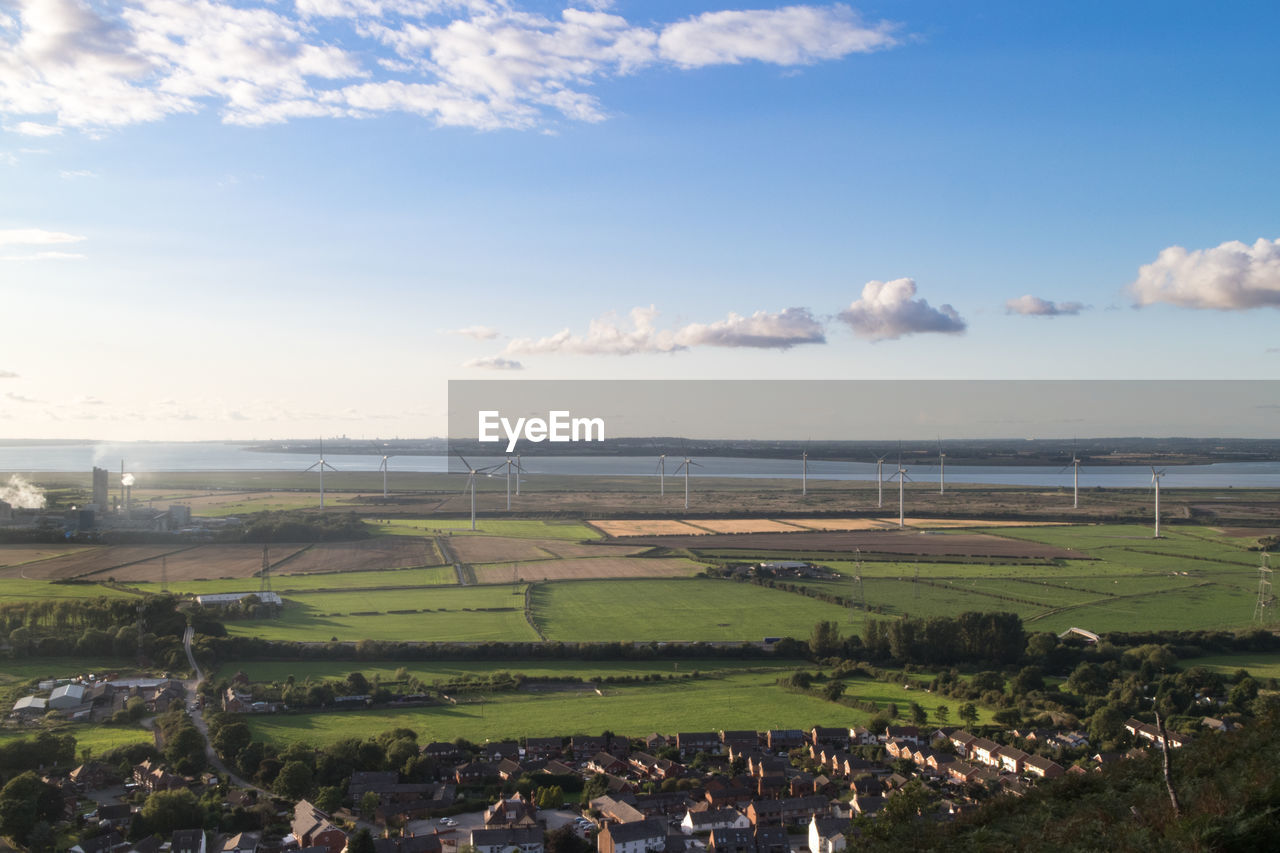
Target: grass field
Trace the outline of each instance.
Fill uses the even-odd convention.
[[[1280,653],[1242,653],[1234,654],[1188,658],[1180,660],[1179,664],[1182,668],[1205,667],[1226,675],[1232,675],[1239,670],[1245,669],[1256,679],[1280,679]]]
[[[726,674],[763,667],[784,670],[805,665],[805,661],[781,659],[700,658],[685,660],[610,660],[598,661],[566,660],[384,661],[372,662],[338,661],[247,661],[226,663],[219,668],[218,677],[224,677],[241,670],[253,681],[282,681],[291,675],[298,681],[330,679],[344,679],[352,670],[358,670],[371,679],[376,675],[383,680],[394,679],[396,671],[402,667],[412,676],[428,684],[439,681],[452,681],[469,675],[481,678],[497,672],[522,673],[531,677],[552,677],[575,676],[588,680],[596,677],[662,675],[698,672],[706,674]]]
[[[485,535],[521,538],[579,540],[588,540],[602,538],[600,532],[583,523],[518,519],[477,519],[475,532],[471,531],[469,519],[432,519],[421,520],[387,519],[376,525],[379,533],[391,535],[428,536],[443,533],[454,535]]]
[[[272,575],[272,589],[278,593],[327,591],[351,589],[406,588],[455,585],[458,577],[452,567],[438,566],[425,568],[376,570],[372,571]],[[258,578],[171,582],[168,587],[171,593],[194,595],[233,592],[256,592],[259,584]],[[158,594],[161,590],[160,583],[129,583],[128,587],[143,593]]]
[[[100,755],[112,749],[136,743],[153,743],[153,737],[151,732],[136,726],[121,726],[101,724],[68,724],[52,727],[50,730],[58,734],[73,734],[76,739],[77,759],[83,750],[90,749],[93,755]],[[2,729],[0,733],[0,744],[20,739],[33,737],[38,733],[39,729]]]
[[[227,622],[229,634],[292,641],[325,641],[335,637],[341,641],[357,641],[362,639],[433,642],[468,641],[537,641],[537,636],[523,616],[523,590],[513,595],[510,585],[497,586],[449,587],[424,588],[417,592],[390,590],[297,593],[286,597],[286,606],[278,619]]]
[[[116,598],[127,597],[129,593],[91,583],[83,584],[59,584],[41,580],[29,580],[17,578],[0,578],[0,604],[34,600],[87,598],[108,597]],[[9,662],[5,661],[5,667],[9,666]]]
[[[594,557],[587,558],[499,564],[474,568],[479,584],[510,582],[515,575],[526,581],[553,580],[690,577],[703,571],[705,567],[684,558],[653,558]]]
[[[758,641],[767,636],[808,636],[815,621],[846,618],[847,614],[840,607],[801,596],[756,586],[697,578],[653,580],[570,581],[537,585],[533,593],[534,617],[549,640],[574,641]]]
[[[605,685],[602,697],[590,691],[542,693],[501,693],[473,702],[408,710],[340,712],[252,717],[246,719],[255,737],[283,745],[301,740],[318,746],[351,737],[365,737],[400,725],[417,731],[419,743],[463,737],[476,742],[517,737],[592,734],[608,730],[629,736],[692,730],[806,728],[815,725],[842,726],[867,723],[872,713],[780,688],[776,682],[788,670],[770,668],[760,672],[735,672],[712,678],[631,685]],[[850,680],[847,695],[858,699],[897,704],[904,713],[910,701],[920,701],[931,715],[939,701],[928,695],[882,682]],[[959,702],[940,700],[949,706],[953,719]]]

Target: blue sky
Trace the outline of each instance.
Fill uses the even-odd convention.
[[[321,0],[228,2],[26,0],[0,4],[0,268],[7,322],[0,343],[0,437],[190,438],[437,434],[444,429],[446,378],[1274,378],[1280,367],[1280,220],[1274,35],[1280,12],[1274,4],[1128,3],[526,3],[483,0]]]

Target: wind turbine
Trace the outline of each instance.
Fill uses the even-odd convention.
[[[1152,482],[1154,485],[1155,511],[1154,538],[1160,538],[1160,513],[1159,509],[1160,491],[1160,479],[1167,473],[1164,469],[1157,471],[1152,465]]]
[[[516,475],[517,495],[518,495],[519,475],[523,470],[520,466],[518,457],[514,458],[508,456],[505,462],[495,466],[494,470],[505,466],[506,470],[506,508],[508,512],[511,510],[511,486],[512,482],[511,475],[513,469],[517,472]]]
[[[470,488],[470,509],[471,531],[476,531],[476,477],[481,474],[488,475],[502,466],[501,464],[484,468],[475,468],[459,453],[455,453],[466,467],[468,472],[468,480],[463,492]]]
[[[388,496],[388,487],[387,480],[389,456],[387,455],[382,455],[379,467],[383,475],[383,496],[385,500]]]
[[[808,442],[807,441],[802,453],[802,496],[807,496],[807,446]]]
[[[888,454],[877,458],[877,475],[878,497],[878,508],[883,508],[883,479],[882,475],[883,463]]]
[[[1073,468],[1073,509],[1078,509],[1078,497],[1079,471],[1081,462],[1073,444],[1073,455],[1071,461],[1059,471],[1059,474],[1067,470],[1067,468]]]
[[[904,502],[904,482],[911,479],[907,475],[907,469],[903,468],[900,459],[898,463],[898,468],[894,476],[898,478],[899,484],[899,528],[905,528]]]
[[[520,495],[520,480],[521,482],[520,474],[524,472],[524,470],[521,464],[521,457],[518,453],[515,458],[516,462],[517,474],[515,485],[515,494],[518,498]]]
[[[657,465],[655,470],[658,474],[660,478],[660,497],[665,496],[665,464],[666,454],[659,455]]]
[[[945,461],[946,455],[943,450],[939,436],[938,441],[940,468],[940,494],[945,494]]]
[[[682,469],[684,471],[685,489],[685,498],[684,507],[686,511],[689,509],[689,478],[691,466],[704,467],[694,461],[689,457],[685,456],[680,466],[676,469],[675,473],[679,474]]]
[[[323,453],[323,441],[321,438],[320,443],[320,456],[317,462],[305,469],[304,473],[317,470],[319,474],[320,498],[320,508],[324,508],[324,489],[323,474],[326,468],[332,471],[338,470],[325,461]]]

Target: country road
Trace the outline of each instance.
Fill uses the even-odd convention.
[[[205,753],[211,766],[218,772],[228,777],[232,783],[238,787],[255,791],[264,796],[272,796],[269,792],[238,776],[221,761],[213,746],[209,735],[208,726],[199,703],[196,699],[199,686],[205,680],[205,675],[195,660],[191,645],[194,637],[194,628],[188,626],[183,639],[185,652],[195,677],[184,682],[184,686],[191,698],[188,707],[188,713],[205,742]]]

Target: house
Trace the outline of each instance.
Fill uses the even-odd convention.
[[[876,733],[860,726],[856,726],[849,729],[849,740],[852,744],[859,745],[874,745],[880,741]]]
[[[347,790],[348,796],[354,803],[358,804],[363,795],[369,792],[380,793],[391,788],[399,783],[399,774],[394,771],[355,771],[350,776]]]
[[[718,853],[756,853],[755,834],[751,828],[720,828],[712,831],[708,844],[708,850]]]
[[[253,699],[250,693],[237,690],[229,685],[222,696],[222,709],[228,713],[247,713],[252,711]]]
[[[757,731],[747,730],[721,730],[720,737],[723,752],[732,752],[736,749],[743,750],[753,750],[759,747],[759,737]]]
[[[423,747],[421,753],[429,757],[445,763],[455,762],[461,758],[461,751],[453,743],[437,742],[432,742]]]
[[[811,853],[838,853],[846,848],[845,830],[849,827],[849,820],[842,818],[820,818],[815,815],[811,818],[808,835],[808,846]]]
[[[92,761],[80,765],[71,771],[68,778],[79,789],[83,791],[97,790],[107,786],[118,779],[117,773],[111,768],[100,762]]]
[[[455,770],[455,779],[458,785],[479,785],[499,780],[499,776],[496,765],[481,761],[473,761],[458,766]]]
[[[644,853],[666,849],[667,830],[665,821],[658,819],[647,820],[615,824],[606,824],[597,837],[597,845],[598,853]]]
[[[133,816],[133,807],[126,803],[110,803],[99,805],[96,813],[98,826],[106,826],[124,831],[128,828]]]
[[[484,814],[484,826],[488,829],[496,828],[525,827],[538,825],[536,806],[531,799],[518,795],[514,797],[500,799],[486,810]]]
[[[336,826],[329,815],[321,811],[308,801],[302,800],[296,804],[290,828],[300,847],[323,846],[331,853],[342,853],[347,844],[347,834]]]
[[[68,849],[68,853],[114,853],[125,850],[129,846],[119,832],[114,831],[83,841]]]
[[[221,847],[222,853],[257,853],[261,843],[261,832],[242,832],[228,838]]]
[[[637,808],[631,803],[606,795],[590,800],[590,807],[598,811],[605,820],[617,823],[633,823],[645,820],[648,816]]]
[[[879,812],[884,806],[886,801],[886,797],[881,795],[855,795],[850,801],[850,805],[854,813],[861,815],[873,815]]]
[[[830,814],[831,806],[828,798],[819,794],[778,800],[761,800],[752,802],[747,808],[747,816],[753,825],[778,824],[799,824],[808,820],[814,815],[825,817]]]
[[[499,778],[505,781],[518,778],[525,773],[525,767],[519,762],[508,758],[504,758],[497,762],[496,768]]]
[[[836,728],[830,727],[814,726],[810,731],[810,742],[816,747],[827,745],[847,748],[850,740],[849,729],[841,727]]]
[[[1024,761],[1024,768],[1026,773],[1042,778],[1055,778],[1065,774],[1064,768],[1050,759],[1036,755],[1031,755]]]
[[[970,757],[970,748],[972,744],[978,738],[965,730],[961,729],[957,729],[950,734],[949,739],[959,758],[966,759]]]
[[[172,835],[171,848],[171,853],[207,853],[206,836],[203,830],[199,829],[176,830]]]
[[[186,780],[182,777],[168,771],[158,764],[153,764],[149,758],[135,766],[133,772],[133,779],[136,784],[148,792],[153,792],[161,790],[177,790],[187,786]]]
[[[713,831],[717,829],[740,828],[749,828],[753,822],[744,814],[736,809],[730,808],[710,809],[702,811],[688,810],[680,824],[682,832],[687,835]]]
[[[757,853],[790,853],[790,841],[785,829],[778,826],[756,826],[754,830],[755,848]]]
[[[1001,748],[999,744],[984,738],[975,738],[969,745],[968,751],[970,760],[993,767],[999,765],[998,753]]]
[[[374,853],[441,853],[442,849],[441,838],[433,833],[413,836],[402,836],[390,838],[374,838]]]
[[[563,740],[558,737],[526,737],[525,756],[531,758],[559,758],[563,753]]]
[[[544,853],[544,836],[542,828],[538,826],[525,826],[491,829],[471,829],[469,844],[479,853]]]
[[[579,760],[583,760],[587,757],[605,749],[606,742],[604,737],[577,735],[571,738],[571,749],[575,756]]]
[[[588,760],[587,769],[594,773],[598,773],[610,775],[619,775],[628,772],[629,768],[628,762],[621,759],[605,751],[598,751]]]
[[[907,741],[915,745],[921,745],[922,736],[918,726],[888,726],[883,734],[883,739],[887,741],[892,740]]]
[[[1163,745],[1164,739],[1160,736],[1160,731],[1156,726],[1138,721],[1131,717],[1124,725],[1125,730],[1136,737],[1158,746]],[[1174,732],[1167,732],[1168,738],[1168,744],[1170,748],[1178,748],[1188,743],[1191,737]]]
[[[1014,747],[1006,746],[998,750],[999,765],[1002,770],[1012,773],[1021,773],[1023,769],[1025,761],[1029,757],[1028,753]]]
[[[719,736],[712,732],[684,732],[676,734],[676,746],[682,757],[687,757],[699,752],[705,752],[719,755],[722,746]]]
[[[776,752],[794,749],[803,746],[805,739],[804,733],[797,729],[768,730],[765,739],[767,748]]]
[[[503,741],[499,742],[487,743],[480,748],[482,759],[495,764],[505,758],[518,760],[520,756],[519,745],[514,741]]]

